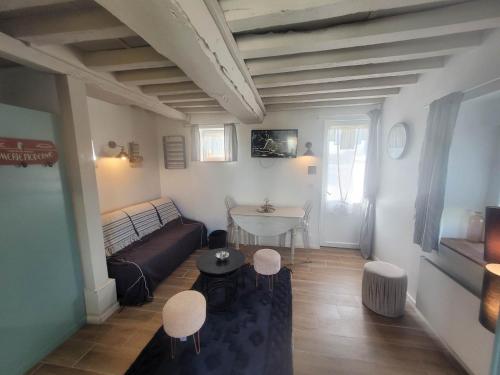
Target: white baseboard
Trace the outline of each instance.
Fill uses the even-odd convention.
[[[345,248],[348,249],[359,249],[359,244],[352,243],[336,242],[332,242],[326,241],[328,242],[322,242],[320,246],[327,247]]]
[[[109,307],[106,311],[99,315],[87,315],[86,318],[88,324],[101,324],[105,322],[114,312],[118,310],[120,306],[118,302],[113,305]]]
[[[437,338],[440,343],[463,368],[470,375],[474,375],[473,373],[457,354],[445,341],[435,330],[419,309],[417,307],[415,297],[414,299],[407,290],[406,297],[407,295],[407,300],[412,306],[421,320],[432,334]],[[373,256],[373,259],[377,261],[383,261],[376,256]]]
[[[91,289],[84,288],[85,303],[87,322],[93,324],[101,324],[114,312],[120,307],[117,301],[116,288],[115,279],[108,278],[104,283],[97,288]]]
[[[461,359],[458,355],[446,342],[435,330],[422,313],[416,306],[416,301],[407,291],[407,299],[414,308],[419,318],[423,321],[426,326],[438,340],[440,343],[462,367],[469,375],[475,375]]]

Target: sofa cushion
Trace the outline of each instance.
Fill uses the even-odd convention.
[[[123,211],[115,211],[101,216],[105,250],[107,255],[109,256],[131,244],[139,239],[130,219]]]
[[[128,207],[123,210],[130,218],[140,238],[142,238],[160,228],[161,226],[157,212],[153,205],[147,202],[136,205]]]
[[[162,225],[165,225],[174,220],[180,217],[181,215],[177,208],[171,199],[166,197],[164,198],[160,198],[156,200],[150,202],[156,209],[159,215]]]

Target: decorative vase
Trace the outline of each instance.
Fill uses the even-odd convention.
[[[467,235],[466,237],[468,241],[473,242],[482,242],[483,238],[484,226],[484,218],[481,212],[475,211],[469,218],[468,224]]]

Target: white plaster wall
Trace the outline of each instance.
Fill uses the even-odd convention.
[[[96,154],[98,158],[96,172],[101,212],[107,212],[137,203],[157,198],[161,195],[159,173],[158,148],[156,126],[159,116],[149,112],[134,107],[115,105],[88,97],[88,103],[92,137]],[[113,153],[118,153],[119,149],[111,150],[106,145],[111,139],[119,144],[125,146],[128,151],[128,142],[133,141],[140,144],[140,151],[144,159],[140,167],[132,167],[128,161],[112,157]]]
[[[489,35],[480,47],[471,49],[450,59],[444,69],[423,75],[416,86],[404,88],[400,95],[386,100],[382,121],[383,128],[382,141],[382,148],[385,149],[387,134],[392,124],[402,121],[409,123],[409,150],[401,160],[391,160],[384,151],[381,161],[381,176],[377,207],[375,246],[375,255],[379,258],[396,264],[402,267],[408,272],[409,284],[409,294],[415,299],[418,284],[419,258],[422,254],[420,248],[413,243],[414,205],[418,174],[418,164],[428,110],[424,107],[434,100],[454,91],[466,90],[496,78],[500,76],[500,30]]]
[[[161,177],[162,193],[171,197],[178,205],[184,215],[203,221],[208,226],[209,231],[226,228],[226,212],[224,201],[225,195],[231,195],[238,203],[259,204],[267,197],[272,203],[278,205],[302,206],[307,199],[313,202],[311,216],[311,245],[319,248],[319,228],[322,175],[322,161],[325,121],[329,118],[359,111],[364,114],[368,112],[369,108],[359,108],[346,111],[332,110],[310,110],[268,113],[263,123],[258,125],[242,124],[237,125],[239,145],[239,161],[230,163],[215,163],[189,162],[189,167],[184,170],[167,170],[161,165]],[[276,129],[297,128],[299,138],[298,157],[294,159],[268,159],[250,158],[250,137],[251,129],[265,129]],[[185,135],[188,147],[188,158],[190,154],[190,128],[179,125],[165,124],[159,127],[159,143],[164,135]],[[220,115],[197,115],[192,117],[191,122],[197,124],[220,124],[237,120],[228,116]],[[305,151],[304,143],[312,141],[315,159],[301,156]],[[307,175],[308,165],[317,165],[317,174],[312,176]],[[263,239],[264,243],[275,244],[276,238]],[[297,236],[298,246],[302,246],[302,238]]]
[[[500,93],[495,93],[462,103],[456,125],[450,150],[444,210],[441,225],[441,235],[445,237],[466,238],[468,222],[471,212],[478,211],[483,213],[486,205],[498,204],[494,196],[498,197],[499,189],[497,182],[500,169],[498,161],[500,133]]]

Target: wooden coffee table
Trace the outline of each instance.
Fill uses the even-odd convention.
[[[229,308],[236,298],[237,294],[239,274],[240,269],[245,263],[245,256],[239,251],[232,249],[214,249],[200,256],[197,260],[197,266],[201,274],[202,292],[205,296],[207,300],[207,306],[212,311],[224,311]],[[219,261],[215,255],[218,250],[225,250],[229,252],[229,257],[224,261]],[[223,302],[217,301],[217,296],[222,291],[224,294]]]

